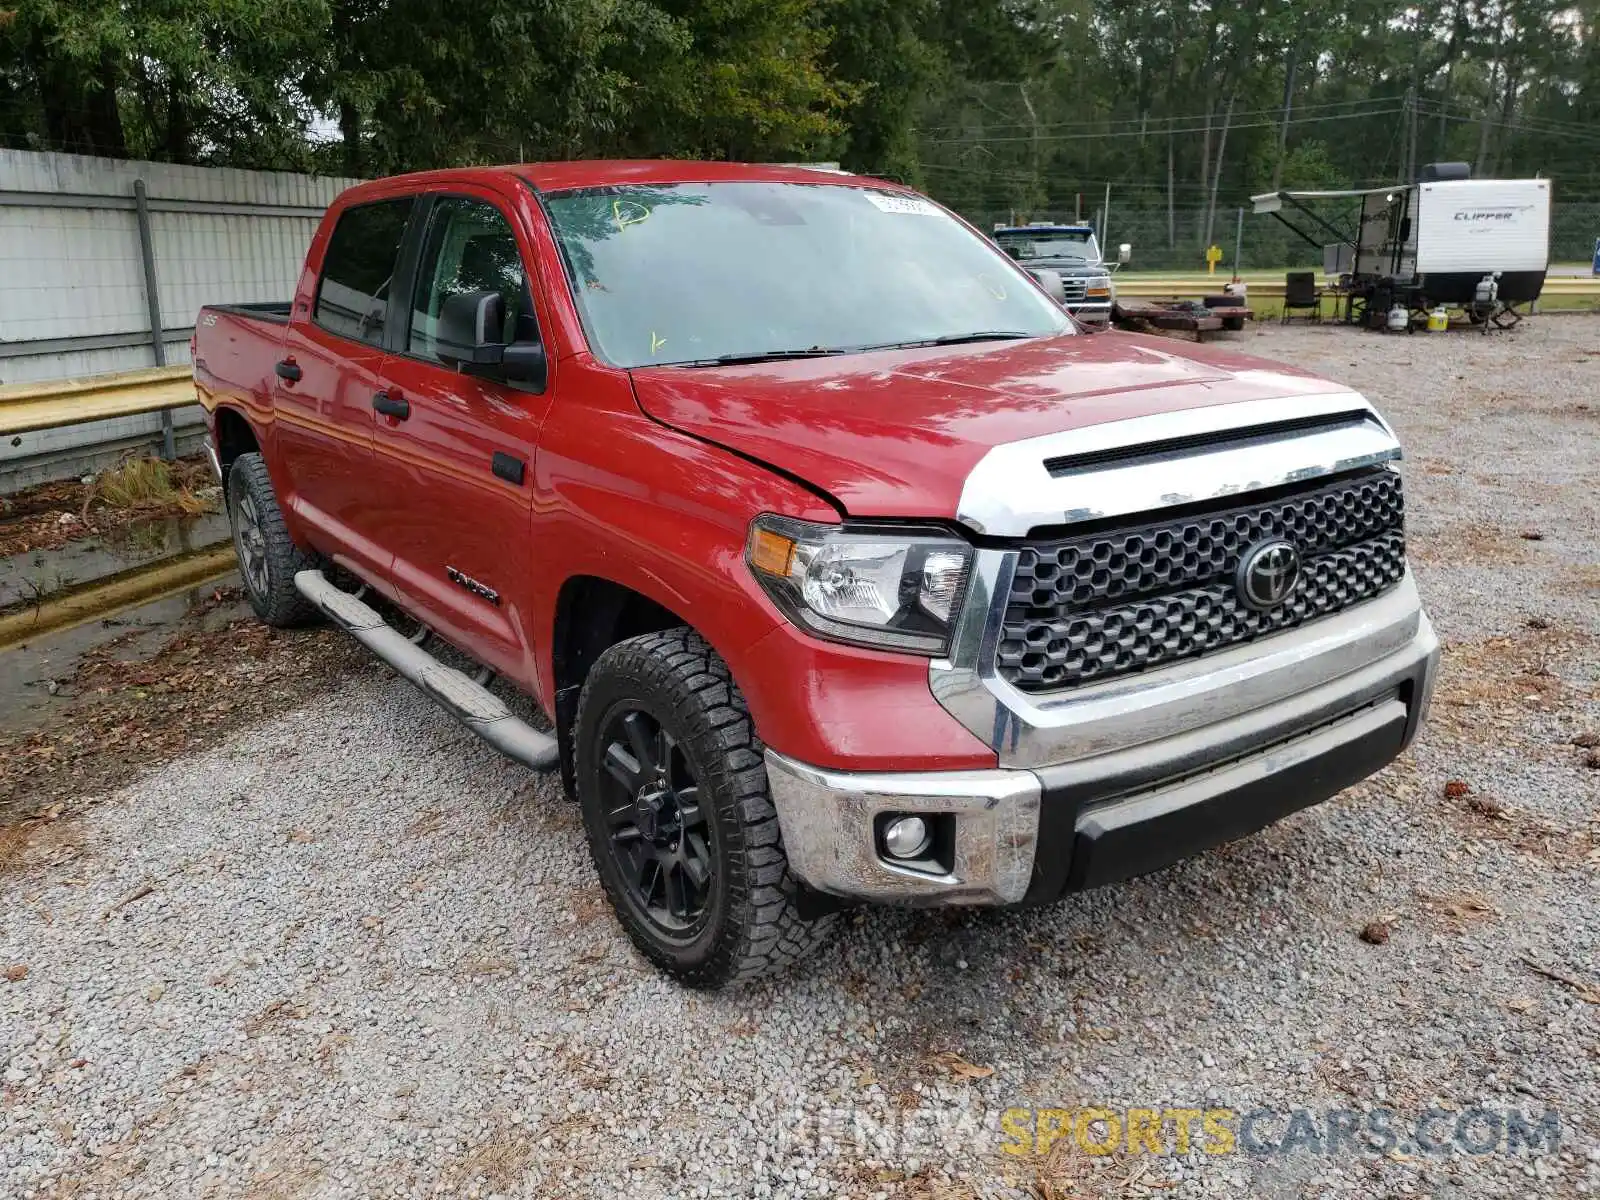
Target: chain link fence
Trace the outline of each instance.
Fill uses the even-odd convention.
[[[1110,234],[1104,241],[1107,254],[1114,257],[1115,247],[1123,242],[1132,245],[1132,259],[1126,270],[1206,272],[1206,247],[1216,245],[1221,252],[1217,273],[1240,270],[1321,269],[1321,249],[1307,244],[1272,216],[1255,214],[1247,207],[1219,205],[1208,230],[1207,209],[1199,207],[1167,208],[1119,207],[1114,187],[1108,225],[1098,207],[1082,212],[1082,221]],[[1558,197],[1552,209],[1550,260],[1552,264],[1591,264],[1600,232],[1600,202],[1561,203]],[[990,231],[996,224],[1025,223],[1030,220],[1074,221],[1074,206],[1071,201],[1060,207],[1044,206],[1032,213],[987,210],[961,213],[981,229]],[[1327,219],[1342,229],[1351,223],[1331,205],[1325,205]]]

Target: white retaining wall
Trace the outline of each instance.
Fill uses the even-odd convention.
[[[256,171],[182,166],[0,149],[0,384],[80,377],[155,365],[134,196],[134,181],[142,179],[146,189],[167,363],[185,363],[195,314],[202,304],[289,299],[321,212],[353,180]],[[81,471],[128,445],[159,438],[160,417],[151,414],[0,439],[0,493]],[[50,343],[88,337],[129,344],[76,347]],[[199,410],[175,413],[180,434],[193,432]]]

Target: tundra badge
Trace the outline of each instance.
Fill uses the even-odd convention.
[[[500,605],[500,596],[498,592],[455,568],[447,565],[445,572],[450,581],[496,606]]]

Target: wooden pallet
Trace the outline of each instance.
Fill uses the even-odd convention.
[[[1172,298],[1142,299],[1124,299],[1119,297],[1113,307],[1112,319],[1118,328],[1137,331],[1159,330],[1192,334],[1197,342],[1204,341],[1208,334],[1241,330],[1245,322],[1253,317],[1252,311],[1243,305],[1212,307],[1208,308],[1196,301]]]

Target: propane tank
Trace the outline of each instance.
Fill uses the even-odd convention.
[[[1387,318],[1387,329],[1391,332],[1402,332],[1408,330],[1410,323],[1410,313],[1404,306],[1396,305],[1390,309]]]
[[[1497,302],[1498,294],[1498,283],[1496,274],[1487,274],[1476,285],[1474,297],[1476,306],[1487,307],[1492,306]]]
[[[1449,321],[1448,310],[1442,305],[1438,305],[1429,313],[1427,321],[1427,331],[1432,332],[1440,332],[1447,331],[1449,327]]]

